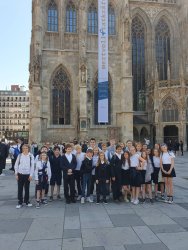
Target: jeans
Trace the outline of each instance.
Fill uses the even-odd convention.
[[[87,186],[87,197],[91,196],[90,195],[90,191],[91,181],[91,177],[92,177],[91,173],[85,173],[87,174],[83,174],[83,178],[82,193],[82,197],[85,197],[85,192]]]
[[[81,195],[82,194],[81,189],[81,184],[82,180],[80,171],[79,170],[75,170],[74,173],[74,175],[77,187],[78,195]]]
[[[29,175],[18,174],[18,200],[20,205],[22,205],[23,201],[23,188],[25,189],[24,202],[25,203],[27,204],[29,201],[29,188],[30,186]]]

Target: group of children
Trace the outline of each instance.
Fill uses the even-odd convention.
[[[140,143],[134,143],[129,140],[126,145],[122,144],[115,145],[115,141],[111,140],[108,149],[106,144],[101,143],[100,147],[96,145],[95,139],[91,138],[90,143],[86,151],[86,153],[82,152],[82,147],[78,144],[73,147],[70,143],[65,146],[65,154],[61,155],[59,146],[55,146],[52,152],[47,146],[41,147],[40,154],[35,157],[34,177],[36,182],[36,208],[40,208],[42,204],[47,204],[45,197],[48,193],[48,187],[51,186],[49,202],[54,200],[54,188],[56,184],[56,190],[57,199],[61,199],[60,192],[60,188],[63,178],[64,192],[64,196],[67,204],[79,201],[83,204],[87,201],[91,203],[94,202],[94,191],[96,191],[96,202],[98,205],[101,201],[107,205],[111,190],[114,202],[131,202],[136,205],[140,202],[145,202],[147,197],[151,203],[153,203],[152,184],[154,182],[155,200],[161,199],[168,203],[173,203],[173,185],[172,178],[176,176],[174,168],[174,154],[169,152],[166,144],[156,144],[152,150],[148,148]],[[15,172],[16,176],[20,175],[18,158],[15,165]],[[24,198],[19,196],[23,199],[18,201],[21,206]],[[159,189],[161,193],[161,197],[157,197]],[[31,171],[30,176],[33,176]],[[166,191],[166,196],[164,195]]]

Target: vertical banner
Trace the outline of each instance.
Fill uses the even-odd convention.
[[[98,123],[108,123],[109,119],[108,114],[108,62],[108,0],[98,0]]]

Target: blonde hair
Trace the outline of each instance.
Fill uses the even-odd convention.
[[[75,146],[75,150],[83,148],[78,144],[76,145]]]

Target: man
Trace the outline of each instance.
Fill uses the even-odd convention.
[[[2,172],[6,165],[6,158],[8,157],[9,151],[8,146],[4,143],[5,141],[3,138],[0,142],[0,176],[5,176]]]
[[[115,139],[111,139],[110,142],[110,146],[108,148],[108,160],[110,161],[113,155],[115,154],[116,150]]]

